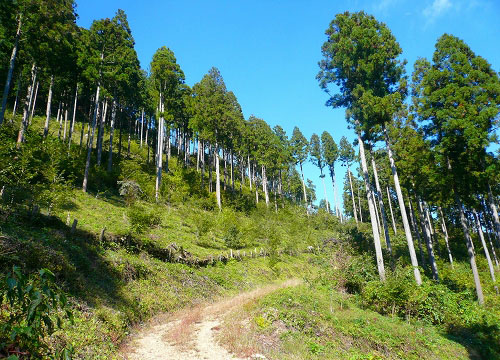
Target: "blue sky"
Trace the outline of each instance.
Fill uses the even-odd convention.
[[[228,88],[236,94],[246,118],[252,114],[265,120],[272,126],[279,124],[291,135],[294,126],[298,126],[308,139],[314,133],[320,134],[325,130],[329,131],[337,143],[343,135],[352,141],[355,133],[347,128],[343,109],[333,109],[323,106],[328,97],[319,87],[315,78],[321,56],[320,48],[326,37],[324,33],[333,17],[339,12],[364,10],[388,25],[403,49],[403,58],[408,60],[407,72],[411,74],[413,64],[418,57],[431,58],[437,38],[444,33],[450,33],[464,40],[475,53],[486,58],[496,71],[500,71],[500,20],[500,0],[426,0],[422,1],[400,0],[365,1],[358,0],[342,1],[257,0],[249,1],[230,0],[222,1],[181,1],[77,0],[78,25],[88,28],[93,20],[113,16],[119,7],[126,12],[136,44],[136,48],[142,67],[148,69],[152,55],[160,46],[166,46],[173,50],[181,67],[186,75],[186,82],[192,86],[213,66],[219,68]],[[304,166],[305,176],[316,182],[318,198],[324,198],[318,170],[311,163]],[[337,179],[342,180],[346,171],[337,164]],[[334,194],[328,181],[328,197],[331,202]]]

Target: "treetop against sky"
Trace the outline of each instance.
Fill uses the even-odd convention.
[[[319,69],[317,62],[321,59],[321,46],[326,39],[325,32],[336,13],[363,10],[387,24],[403,50],[403,58],[408,60],[406,67],[407,75],[411,76],[414,62],[421,56],[431,60],[437,38],[446,32],[464,40],[475,53],[485,58],[496,72],[500,70],[500,50],[498,46],[500,2],[493,0],[427,0],[419,2],[404,0],[365,1],[361,0],[338,1],[259,0],[250,2],[236,1],[192,1],[188,3],[176,1],[82,0],[77,2],[78,25],[89,28],[93,20],[114,16],[118,7],[126,11],[142,67],[147,69],[155,51],[163,45],[172,49],[186,76],[186,82],[192,87],[213,65],[219,69],[228,88],[235,92],[246,119],[252,114],[263,119],[271,125],[280,124],[290,138],[294,126],[298,126],[308,140],[313,133],[321,134],[325,130],[331,133],[337,144],[342,136],[354,141],[354,132],[347,128],[344,111],[323,106],[329,97],[321,90],[315,77]],[[304,166],[304,176],[313,180],[321,190],[319,169],[308,161]],[[345,171],[338,162],[337,178],[344,179]],[[333,191],[327,187],[329,200],[333,200]],[[318,191],[318,199],[322,198],[322,191]]]

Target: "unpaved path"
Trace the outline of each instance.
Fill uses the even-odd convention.
[[[124,358],[131,360],[157,360],[161,359],[170,360],[224,360],[228,359],[235,360],[242,360],[218,345],[214,338],[214,333],[219,330],[223,319],[227,314],[246,304],[281,288],[299,285],[301,280],[291,279],[283,282],[264,286],[248,292],[241,293],[236,296],[210,304],[200,305],[194,308],[182,310],[173,314],[167,318],[156,319],[155,324],[142,330],[122,349],[121,354]]]

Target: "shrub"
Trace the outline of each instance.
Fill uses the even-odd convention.
[[[56,329],[62,327],[63,319],[66,318],[72,321],[72,315],[65,295],[57,287],[54,283],[54,274],[46,269],[42,269],[35,275],[27,277],[21,272],[19,267],[14,266],[7,275],[0,289],[1,303],[3,310],[0,319],[2,323],[0,327],[0,351],[4,351],[8,355],[13,348],[18,353],[25,353],[27,358],[40,358],[53,357],[59,355],[64,358],[68,358],[72,350],[70,346],[60,349],[51,349],[47,343],[48,337],[54,333]],[[10,356],[9,359],[18,359],[18,356]]]
[[[161,224],[161,216],[159,212],[156,208],[150,209],[144,207],[139,205],[134,205],[129,207],[127,211],[127,216],[129,220],[130,224],[131,231],[134,233],[141,233],[145,231],[149,228],[153,226]]]

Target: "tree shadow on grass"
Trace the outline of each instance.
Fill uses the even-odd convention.
[[[448,326],[446,337],[449,339],[462,345],[468,350],[470,359],[500,359],[500,324],[489,324],[484,318],[481,321],[473,323],[467,326],[456,326],[452,325]]]
[[[92,306],[99,304],[118,304],[120,308],[133,312],[138,309],[138,304],[132,302],[121,295],[121,288],[126,285],[126,281],[120,278],[120,273],[112,267],[110,263],[105,260],[102,250],[97,245],[96,235],[83,230],[77,230],[72,234],[71,228],[55,216],[47,216],[39,213],[34,215],[24,209],[17,209],[8,213],[0,211],[0,259],[0,271],[5,273],[14,265],[20,266],[24,272],[29,273],[37,271],[41,268],[47,268],[55,274],[58,283],[62,285],[68,294]]]

